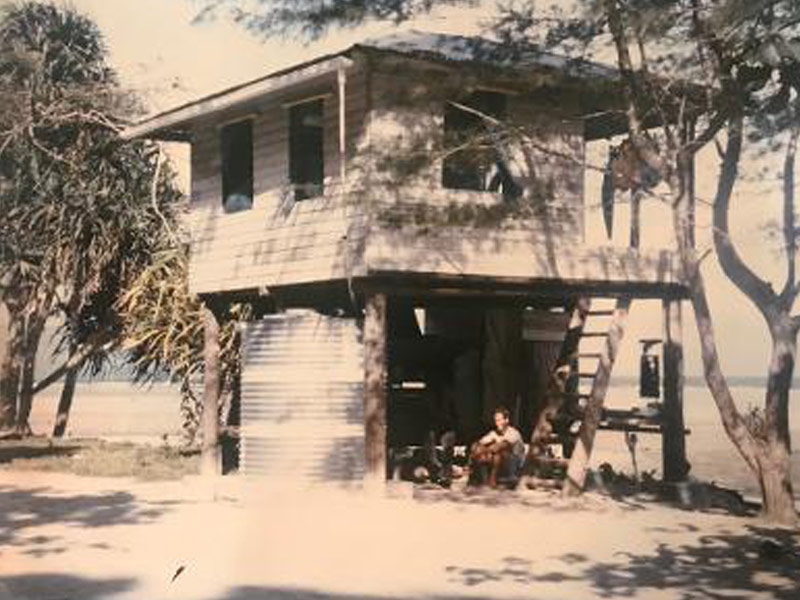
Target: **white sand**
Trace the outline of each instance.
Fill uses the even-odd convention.
[[[198,479],[164,483],[0,471],[0,600],[129,599],[189,598],[203,600],[429,598],[484,598],[571,599],[593,598],[690,599],[698,598],[800,599],[799,534],[768,527],[758,520],[692,512],[636,502],[618,503],[594,494],[570,503],[546,492],[492,493],[446,502],[364,497],[363,493],[328,490],[311,493],[267,488],[241,478],[227,478],[212,486]],[[793,552],[770,560],[759,555],[759,546],[767,536]],[[172,584],[170,579],[180,566],[186,567]]]

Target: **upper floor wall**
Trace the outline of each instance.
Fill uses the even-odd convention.
[[[191,290],[198,294],[365,276],[373,269],[415,271],[415,255],[440,256],[449,273],[469,273],[480,262],[501,266],[506,256],[529,255],[544,244],[575,247],[583,238],[584,135],[582,121],[563,106],[549,106],[514,82],[463,74],[422,62],[361,56],[344,69],[331,70],[250,103],[243,103],[192,124]],[[480,267],[481,274],[503,276],[502,267]]]
[[[340,201],[342,166],[361,153],[367,114],[364,70],[350,69],[343,84],[344,102],[340,102],[340,83],[336,72],[325,74],[244,108],[233,108],[222,116],[198,122],[192,128],[191,171],[191,245],[190,290],[202,293],[339,278],[359,268],[342,262],[352,253],[345,231],[360,228],[361,210]],[[226,139],[226,134],[241,124],[248,124],[250,133],[235,140]],[[231,147],[231,141],[246,145],[245,149]],[[236,164],[249,161],[249,169]],[[298,186],[296,178],[309,180]],[[342,115],[347,127],[339,127]]]
[[[372,174],[371,196],[378,222],[387,221],[411,230],[437,225],[448,226],[437,234],[487,233],[487,227],[500,232],[514,230],[568,244],[581,243],[583,233],[584,130],[580,119],[543,104],[521,86],[505,81],[471,77],[429,65],[387,60],[373,65],[369,132]],[[434,223],[418,219],[426,211]]]

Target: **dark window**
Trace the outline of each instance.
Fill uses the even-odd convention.
[[[253,159],[252,122],[248,120],[225,125],[221,131],[222,183],[223,205],[225,212],[236,212],[252,208],[253,202]]]
[[[514,184],[506,162],[502,158],[498,142],[502,135],[502,126],[492,120],[502,121],[506,115],[506,96],[502,93],[486,91],[477,91],[467,97],[446,105],[444,117],[444,128],[445,142],[450,152],[443,161],[442,183],[445,188],[484,191],[502,191],[505,195]]]
[[[295,191],[295,200],[299,201],[321,195],[323,191],[324,165],[323,127],[324,123],[323,100],[319,99],[290,106],[289,159],[290,181]]]

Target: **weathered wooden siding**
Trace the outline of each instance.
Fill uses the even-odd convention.
[[[496,193],[442,188],[442,178],[444,113],[447,102],[464,93],[461,82],[434,73],[418,74],[394,71],[372,74],[373,107],[368,130],[374,164],[370,200],[379,224],[387,213],[394,221],[409,224],[409,219],[402,219],[403,212],[418,216],[421,203],[452,213],[460,207],[465,215],[470,207],[482,206],[494,210],[504,203],[501,195]],[[542,187],[552,188],[552,200],[537,208],[535,217],[523,211],[508,216],[501,227],[509,229],[523,229],[543,239],[558,239],[567,243],[579,243],[583,236],[583,179],[584,153],[583,128],[581,122],[550,116],[527,95],[508,93],[507,98],[507,122],[522,134],[508,149],[506,157],[517,179],[526,189],[535,179]],[[462,225],[481,225],[479,213],[475,222],[456,223]]]
[[[370,231],[366,247],[365,263],[369,273],[395,273],[409,272],[436,275],[467,275],[488,278],[493,277],[543,281],[550,280],[576,284],[631,283],[652,284],[656,286],[680,283],[674,254],[668,251],[643,249],[637,250],[608,247],[588,247],[558,243],[548,245],[530,236],[526,240],[524,232],[519,232],[519,237],[503,232],[464,230],[441,233],[428,239],[416,233],[384,229]]]
[[[201,293],[357,276],[363,269],[360,253],[363,216],[349,199],[340,181],[339,130],[339,109],[335,74],[323,83],[296,95],[287,95],[262,103],[253,115],[254,163],[254,203],[252,209],[230,214],[224,213],[221,198],[221,158],[219,144],[219,122],[211,121],[195,128],[192,146],[192,177],[190,290],[194,293]],[[323,197],[294,202],[288,183],[288,111],[285,103],[300,100],[321,93],[327,93],[324,99],[324,137],[325,193]],[[347,155],[354,168],[359,148],[364,143],[363,134],[367,110],[366,81],[363,72],[355,71],[348,74],[346,101]],[[230,114],[222,122],[228,122],[240,115]],[[244,108],[240,117],[249,116]]]
[[[584,145],[582,123],[552,116],[525,94],[507,94],[507,119],[522,134],[509,149],[506,159],[525,188],[535,181],[543,188],[552,191],[547,202],[532,203],[520,209],[508,206],[499,193],[446,189],[441,186],[443,113],[448,99],[457,98],[460,88],[442,77],[414,78],[395,72],[373,74],[373,111],[368,132],[377,165],[370,190],[370,227],[366,242],[366,270],[499,276],[562,278],[592,274],[595,278],[643,276],[649,280],[660,277],[650,265],[640,269],[636,257],[586,252],[580,255],[574,251],[583,241],[584,195]],[[561,257],[563,247],[573,256]]]

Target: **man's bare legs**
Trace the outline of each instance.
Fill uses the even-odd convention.
[[[489,471],[488,483],[491,488],[496,488],[498,475],[504,464],[506,464],[511,454],[511,445],[504,440],[487,444],[483,444],[476,442],[471,449],[471,458],[470,462],[471,472],[471,480],[474,470],[481,469],[488,467]]]

